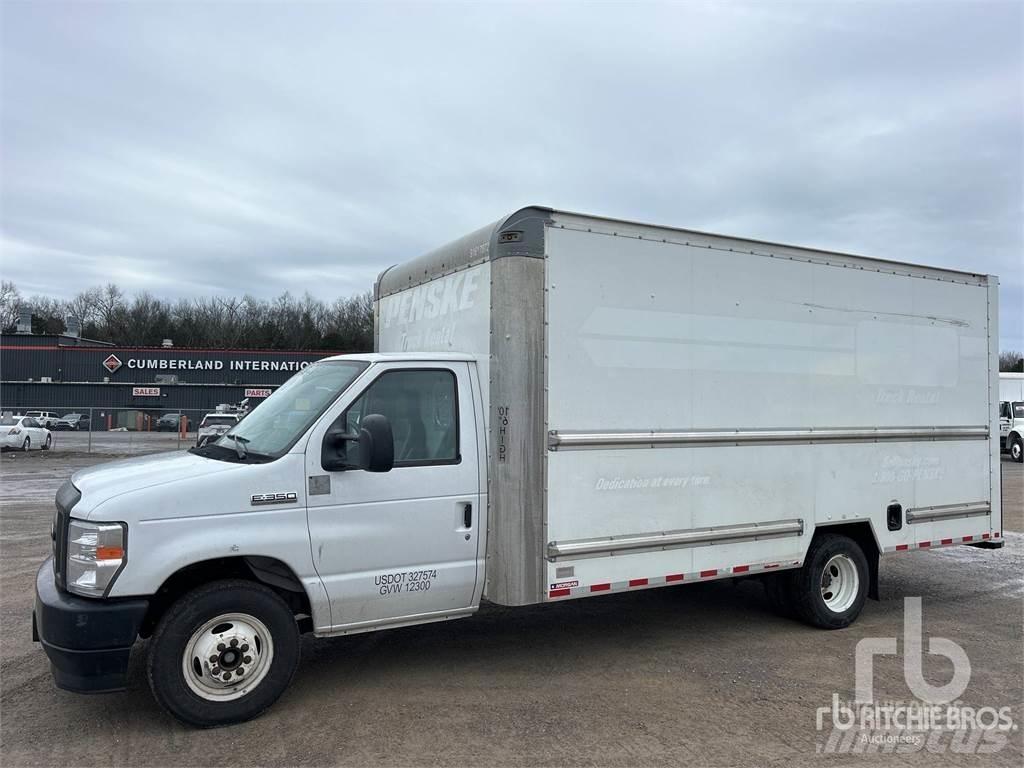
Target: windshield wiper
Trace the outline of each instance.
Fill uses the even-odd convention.
[[[248,454],[248,450],[245,445],[251,441],[248,439],[231,433],[227,433],[223,436],[234,441],[237,455],[240,460],[245,460]]]

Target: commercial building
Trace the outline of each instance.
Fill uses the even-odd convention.
[[[196,349],[172,347],[119,347],[108,343],[64,335],[3,334],[0,338],[0,410],[20,412],[29,409],[65,412],[92,409],[134,410],[151,416],[163,412],[212,410],[221,403],[235,404],[248,397],[254,405],[303,367],[335,352],[234,349]],[[105,415],[105,423],[114,423]]]

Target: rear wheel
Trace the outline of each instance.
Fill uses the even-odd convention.
[[[1019,463],[1024,462],[1024,442],[1019,435],[1014,435],[1011,440],[1010,449],[1010,456],[1012,460]]]
[[[203,586],[179,598],[162,618],[153,636],[148,661],[148,676],[155,698],[171,714],[185,723],[205,727],[241,722],[257,716],[274,703],[291,681],[299,659],[299,632],[293,613],[281,597],[263,585],[241,580],[225,580]]]
[[[52,446],[52,435],[47,435],[45,442],[42,447],[42,450],[49,450]]]
[[[27,452],[31,450],[31,441],[30,437],[26,437],[23,442],[22,447],[22,451]]]
[[[798,617],[809,624],[826,629],[837,629],[847,627],[857,618],[866,600],[869,577],[868,562],[860,546],[853,540],[843,535],[827,534],[818,537],[813,541],[806,557],[804,566],[792,575],[793,607]]]

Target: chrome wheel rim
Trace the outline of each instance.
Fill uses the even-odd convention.
[[[820,586],[822,599],[829,610],[836,613],[842,613],[852,606],[857,596],[859,588],[859,575],[855,564],[851,558],[844,554],[836,554],[827,561],[822,573]]]
[[[26,438],[23,443],[22,448],[23,451],[27,452],[31,449],[30,448],[31,443],[30,438]]]
[[[1014,441],[1011,446],[1011,457],[1015,460],[1019,460],[1022,454],[1022,450],[1024,450],[1020,441]]]
[[[228,701],[237,699],[253,691],[268,674],[273,660],[273,640],[265,624],[254,616],[238,613],[220,615],[204,623],[192,636],[186,645],[182,660],[182,670],[187,685],[195,694],[208,701]]]

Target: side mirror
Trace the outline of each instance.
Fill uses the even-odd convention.
[[[321,462],[324,469],[330,471],[360,469],[371,472],[389,472],[394,466],[394,440],[390,423],[385,416],[378,414],[371,414],[362,418],[357,434],[349,434],[333,427],[326,433],[323,441]]]
[[[362,469],[372,472],[389,472],[394,466],[394,441],[392,429],[389,421],[385,416],[378,414],[371,414],[364,417],[360,425],[359,446],[359,464]]]

